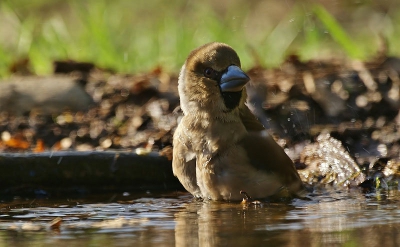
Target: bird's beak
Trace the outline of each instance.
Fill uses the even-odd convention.
[[[222,74],[220,86],[222,92],[238,92],[242,90],[245,85],[250,79],[238,66],[232,65],[227,68],[227,71],[223,74]]]

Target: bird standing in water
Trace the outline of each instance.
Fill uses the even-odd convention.
[[[196,49],[191,52],[181,70],[178,85],[181,107],[184,115],[175,132],[173,144],[173,171],[185,188],[197,198],[216,200],[241,200],[243,196],[239,193],[244,191],[253,198],[265,198],[276,194],[284,188],[294,195],[304,188],[292,161],[268,133],[245,104],[246,96],[245,84],[251,79],[241,70],[240,60],[236,52],[229,45],[214,42],[206,44]]]

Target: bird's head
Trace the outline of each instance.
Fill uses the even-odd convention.
[[[238,107],[245,102],[246,94],[244,88],[245,84],[251,79],[241,70],[240,60],[236,52],[228,45],[222,43],[212,42],[204,45],[196,49],[191,52],[181,70],[179,80],[179,91],[181,102],[181,108],[186,115],[193,110],[200,110],[208,109],[221,112],[230,112]]]

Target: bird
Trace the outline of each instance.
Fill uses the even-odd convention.
[[[237,201],[243,199],[242,194],[245,193],[255,199],[268,198],[277,194],[283,190],[288,191],[290,195],[294,195],[303,189],[303,184],[292,161],[259,121],[252,113],[246,104],[246,91],[245,86],[251,78],[242,70],[239,57],[233,48],[226,44],[217,42],[212,42],[201,46],[191,52],[181,69],[178,81],[178,91],[183,115],[173,135],[173,148],[172,167],[173,173],[179,180],[185,189],[196,198],[207,200],[224,201]]]

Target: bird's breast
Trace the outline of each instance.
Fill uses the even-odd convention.
[[[187,123],[187,130],[188,140],[190,140],[193,149],[196,153],[201,154],[205,154],[214,156],[218,153],[222,152],[239,141],[247,132],[244,127],[242,123],[236,122],[231,122],[211,121],[208,119],[196,119],[195,121],[191,121]]]

